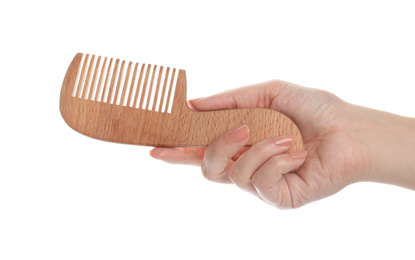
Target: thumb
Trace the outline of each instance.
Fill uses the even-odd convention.
[[[234,99],[234,96],[230,93],[219,93],[221,94],[217,94],[207,97],[199,98],[191,100],[188,101],[188,104],[191,109],[197,111],[217,110],[228,109],[232,109],[237,108],[237,103]]]
[[[234,89],[207,97],[187,101],[191,110],[200,111],[229,109],[244,108],[253,108],[257,107],[262,108],[269,108],[284,114],[293,120],[299,127],[309,115],[307,106],[312,103],[313,98],[317,92],[311,89],[299,86],[298,85],[280,80],[273,80],[266,82]]]
[[[187,102],[190,108],[197,111],[245,108],[252,108],[257,107],[266,108],[270,108],[286,114],[290,116],[288,112],[290,112],[290,105],[292,106],[294,102],[293,97],[298,96],[298,92],[305,91],[298,88],[300,87],[291,83],[279,80],[272,80],[270,81],[247,86],[240,88],[234,89],[207,97],[190,100]]]
[[[190,100],[188,102],[190,108],[197,111],[229,109],[242,108],[255,108],[253,107],[271,108],[272,103],[279,95],[288,83],[288,82],[273,80],[266,82],[247,86],[240,88],[234,89],[217,94],[207,97]]]

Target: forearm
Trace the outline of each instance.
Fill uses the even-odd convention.
[[[386,183],[401,186],[415,190],[415,119],[396,115],[385,112],[364,108],[359,108],[361,115],[356,123],[360,125],[359,134],[362,144],[367,152],[367,171],[366,180],[370,181]]]

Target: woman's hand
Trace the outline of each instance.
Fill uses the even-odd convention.
[[[244,147],[249,138],[249,129],[244,125],[220,136],[206,148],[155,148],[150,152],[153,157],[168,162],[201,166],[204,176],[211,181],[234,184],[279,208],[295,208],[316,200],[332,195],[353,182],[369,180],[399,184],[408,180],[390,178],[384,171],[389,169],[379,161],[385,154],[378,150],[385,147],[371,144],[381,142],[385,145],[396,140],[376,135],[376,124],[383,125],[379,121],[398,120],[396,116],[377,111],[354,106],[343,101],[334,95],[324,91],[301,87],[284,81],[275,80],[230,91],[205,98],[189,101],[189,106],[196,111],[260,107],[274,109],[290,117],[298,126],[303,136],[306,151],[287,154],[293,140],[291,136],[277,137],[259,142],[249,148]],[[401,130],[409,131],[413,128],[412,120],[410,124],[402,124]],[[412,176],[413,185],[409,187],[415,187],[415,180]],[[303,164],[301,170],[293,171]]]

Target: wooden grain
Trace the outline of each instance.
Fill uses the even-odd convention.
[[[117,59],[112,76],[107,73],[104,85],[100,86],[103,76],[101,72],[96,92],[96,97],[102,87],[102,98],[104,94],[107,81],[111,80],[108,95],[106,102],[91,99],[80,98],[81,92],[79,87],[74,97],[74,88],[82,56],[79,52],[74,58],[68,69],[61,89],[60,110],[64,119],[74,130],[91,137],[102,140],[121,143],[152,146],[206,146],[220,135],[234,128],[244,125],[248,125],[250,132],[249,146],[261,140],[289,134],[294,137],[293,145],[290,151],[298,151],[304,149],[301,135],[296,125],[286,116],[276,111],[263,108],[253,108],[197,112],[191,110],[188,106],[186,100],[186,75],[184,70],[164,68],[166,73],[173,73],[169,83],[166,74],[164,82],[161,82],[161,77],[155,78],[155,66],[150,76],[150,65],[143,64],[140,72],[138,72],[138,64],[135,65],[127,97],[125,97],[127,82],[132,65],[129,63],[123,86],[121,101],[127,98],[126,106],[115,104],[121,83],[122,71],[126,62],[122,61],[117,83],[115,81],[116,73],[120,60]],[[154,82],[156,92],[160,91],[160,102],[158,111],[153,111],[156,107],[156,94],[152,107],[149,107],[150,97]],[[163,112],[162,105],[168,107],[168,97],[174,94],[171,113]],[[84,66],[81,72],[81,80],[83,75],[95,81],[97,70],[92,77]],[[170,94],[175,73],[178,73],[175,92]],[[142,80],[144,82],[140,100],[137,100]],[[144,99],[147,99],[146,107],[153,110],[142,109]],[[135,77],[139,77],[137,85],[133,86]],[[147,97],[145,95],[148,81],[150,81]],[[148,66],[145,75],[143,75],[144,66]],[[105,57],[103,64],[102,71],[104,71],[106,61]],[[136,88],[135,94],[133,98],[132,88]],[[108,65],[108,72],[112,66]],[[138,101],[139,107],[135,108]],[[130,107],[130,101],[134,104]],[[113,105],[109,103],[113,100]]]

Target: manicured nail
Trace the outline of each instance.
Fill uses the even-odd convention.
[[[277,138],[274,139],[274,143],[279,146],[289,146],[291,145],[293,140],[292,136],[285,135],[287,136],[281,136]]]
[[[206,97],[200,97],[202,98],[198,98],[190,100],[188,101],[192,102],[196,102],[205,98]]]
[[[296,159],[304,159],[306,157],[307,153],[306,151],[300,151],[296,152],[290,153],[291,158]]]
[[[166,154],[166,150],[162,148],[156,148],[150,151],[150,155],[154,158],[158,159],[162,157],[162,156]]]
[[[194,105],[196,103],[200,100],[204,99],[203,97],[201,98],[197,98],[192,100],[188,100],[187,103],[190,109],[191,108],[193,110],[197,110]]]
[[[249,136],[249,130],[248,126],[245,125],[231,131],[227,134],[228,139],[232,142],[234,143],[238,143],[248,138]]]
[[[195,110],[195,109],[190,100],[188,102],[187,100],[187,105],[190,109]]]

